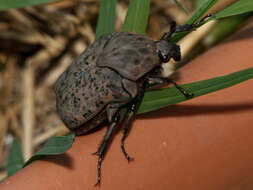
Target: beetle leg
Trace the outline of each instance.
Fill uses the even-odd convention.
[[[186,91],[174,81],[170,78],[165,79],[170,83],[172,83],[183,95],[187,98],[192,98],[193,96],[193,94],[191,93],[189,93]]]
[[[98,149],[98,151],[93,154],[95,154],[99,156],[98,160],[97,171],[98,169],[98,174],[97,183],[94,185],[100,185],[101,179],[101,166],[104,156],[112,137],[113,133],[117,127],[120,123],[120,112],[117,112],[113,118],[112,117],[112,121],[105,135],[101,144]]]
[[[112,121],[112,119],[115,114],[120,110],[122,110],[122,107],[126,105],[128,102],[129,104],[130,99],[126,100],[122,100],[122,102],[112,102],[109,104],[108,104],[106,108],[107,118],[110,124]],[[122,114],[124,115],[123,113],[119,113],[122,115]]]
[[[187,98],[192,98],[193,96],[193,94],[188,92],[185,90],[174,81],[170,78],[154,77],[155,78],[151,77],[148,77],[148,83],[152,85],[161,84],[166,84],[171,83]]]
[[[130,161],[134,159],[132,158],[131,158],[127,152],[126,152],[124,144],[125,142],[125,140],[129,132],[131,125],[132,122],[135,114],[136,113],[136,109],[137,105],[136,103],[133,103],[131,107],[128,115],[126,121],[125,125],[123,129],[123,135],[121,141],[121,148],[123,153],[129,162]]]
[[[111,121],[112,123],[113,116],[117,113],[119,108],[117,107],[110,107],[110,106],[109,104],[106,108],[107,118],[110,124]]]
[[[129,110],[128,111],[128,116],[126,118],[125,124],[123,130],[123,135],[121,141],[121,148],[123,153],[127,159],[129,161],[134,160],[128,154],[125,149],[124,143],[127,136],[130,130],[131,125],[134,117],[142,101],[144,95],[145,89],[144,87],[143,87],[138,94],[131,106]]]

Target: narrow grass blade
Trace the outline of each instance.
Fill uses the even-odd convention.
[[[204,16],[205,13],[219,1],[217,0],[205,0],[195,12],[193,16],[185,23],[188,24],[192,24]]]
[[[74,141],[75,135],[74,133],[69,133],[68,135],[64,136],[55,137],[51,137],[40,151],[36,153],[26,162],[24,166],[25,166],[29,164],[33,161],[38,159],[44,156],[51,155],[56,155],[65,153],[72,145]]]
[[[6,169],[9,177],[10,176],[11,176],[21,169],[22,169],[24,164],[24,160],[20,144],[17,139],[14,139],[13,143],[12,143],[10,151],[8,156]]]
[[[211,31],[206,36],[204,40],[203,38],[203,43],[205,47],[205,49],[208,49],[218,43],[222,41],[232,34],[251,19],[253,15],[252,13],[244,13],[246,14],[237,15],[225,18],[219,21]]]
[[[116,10],[116,6],[117,0],[101,0],[100,3],[99,15],[98,22],[96,29],[96,39],[98,39],[102,36],[106,34],[110,34],[114,32],[115,20]]]
[[[147,25],[148,18],[150,5],[150,0],[131,0],[129,5],[125,21],[122,28],[123,31],[134,31],[142,34],[145,33]]]
[[[173,0],[176,5],[183,11],[184,11],[184,13],[188,15],[189,13],[188,12],[181,3],[177,0]]]
[[[9,10],[7,9],[16,8],[20,8],[28,6],[37,5],[53,2],[58,1],[60,0],[0,0],[0,11]]]
[[[192,24],[196,22],[198,20],[203,17],[206,12],[213,6],[217,3],[218,0],[206,0],[204,1],[203,1],[201,5],[199,7],[195,12],[194,15],[184,24]],[[181,39],[190,32],[181,32],[183,33],[178,33],[174,35],[173,34],[172,40],[173,42],[177,42]]]
[[[218,19],[230,16],[241,14],[249,12],[252,12],[253,10],[253,0],[240,0],[238,1],[225,9],[216,14],[216,18]]]
[[[202,4],[203,0],[194,0],[194,7],[195,9],[200,8],[198,7]]]
[[[223,76],[219,77],[192,83],[183,85],[181,86],[188,92],[194,93],[194,97],[196,97],[220,90],[234,85],[247,80],[253,78],[253,67],[244,70]],[[174,104],[188,100],[174,87],[170,87],[172,88],[167,88],[165,89],[148,92],[145,93],[144,99],[138,111],[138,114],[156,110]]]

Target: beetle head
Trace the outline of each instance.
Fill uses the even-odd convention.
[[[176,61],[180,61],[181,59],[181,55],[180,48],[177,44],[173,43],[170,41],[172,34],[176,32],[176,22],[172,21],[170,25],[170,31],[165,33],[164,34],[160,40],[156,42],[156,43],[158,54],[160,58],[161,62],[167,62],[172,58]]]
[[[158,55],[160,58],[161,62],[164,62],[162,63],[168,62],[172,57],[175,61],[179,61],[181,60],[181,56],[180,47],[178,45],[164,39],[160,39],[162,40],[156,42],[156,46],[158,54]]]

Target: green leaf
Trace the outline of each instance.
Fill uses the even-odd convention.
[[[176,5],[183,11],[184,11],[184,13],[188,15],[189,13],[188,12],[181,3],[177,0],[173,0]]]
[[[225,9],[216,14],[216,17],[214,18],[218,19],[230,16],[241,14],[249,12],[252,12],[253,10],[253,1],[251,0],[240,0],[238,1]]]
[[[208,49],[218,43],[222,41],[239,29],[242,26],[246,23],[252,18],[252,14],[250,13],[246,13],[244,14],[232,16],[222,19],[218,22],[216,24],[214,28],[207,34],[203,40],[203,44],[205,47],[205,49]]]
[[[195,9],[200,8],[198,7],[202,4],[203,0],[194,0],[194,7]]]
[[[24,166],[26,166],[31,163],[31,162],[40,158],[44,156],[51,155],[56,155],[65,153],[72,145],[74,141],[75,135],[74,133],[69,133],[68,135],[64,136],[55,137],[51,137],[46,143],[42,149],[36,153],[26,162]]]
[[[194,94],[194,97],[196,97],[210,93],[219,90],[229,87],[249,79],[253,78],[253,67],[244,70],[227,75],[215,78],[192,83],[183,85],[182,86],[186,91]],[[138,114],[156,110],[174,104],[187,100],[175,87],[170,87],[172,88],[168,88],[154,91],[146,92],[142,103],[138,111]]]
[[[115,20],[116,10],[116,6],[117,0],[101,0],[100,3],[99,15],[98,22],[96,30],[96,39],[98,39],[102,36],[106,34],[110,34],[114,32]]]
[[[144,34],[146,30],[149,12],[150,4],[150,0],[131,0],[128,9],[125,21],[122,28],[123,31],[134,31],[139,33]]]
[[[199,7],[195,12],[193,15],[185,24],[192,24],[196,22],[198,20],[203,17],[206,12],[213,6],[217,3],[218,0],[206,0],[202,2],[202,3]],[[177,42],[189,33],[190,32],[181,32],[183,33],[178,33],[172,36],[172,42]]]
[[[185,23],[188,24],[192,24],[204,16],[204,14],[218,2],[218,0],[205,0],[195,12],[193,16]]]
[[[14,141],[12,143],[8,157],[7,162],[6,171],[7,169],[8,176],[11,176],[21,169],[22,169],[24,164],[24,160],[22,152],[21,147],[17,139],[14,139]]]
[[[59,0],[0,0],[0,11],[9,10],[7,9],[16,8],[20,8],[33,5],[37,5],[44,4],[57,1]]]

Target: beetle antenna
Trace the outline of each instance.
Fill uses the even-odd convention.
[[[216,16],[212,14],[208,14],[205,16],[196,23],[194,24],[189,24],[181,25],[177,26],[175,21],[172,21],[170,24],[170,31],[165,33],[164,34],[161,38],[161,40],[171,41],[170,40],[170,39],[173,33],[185,32],[194,30],[198,27],[205,23],[205,21],[209,18],[215,17]]]
[[[193,24],[187,24],[176,26],[175,33],[184,32],[188,32],[194,30],[195,30],[200,26],[204,24],[207,19],[215,17],[215,15],[211,14],[207,14],[207,15],[200,19],[197,23]]]
[[[172,37],[172,34],[176,32],[176,22],[174,21],[173,20],[170,24],[170,31],[165,33],[164,34],[161,38],[161,40],[163,40],[170,41],[171,35]]]

